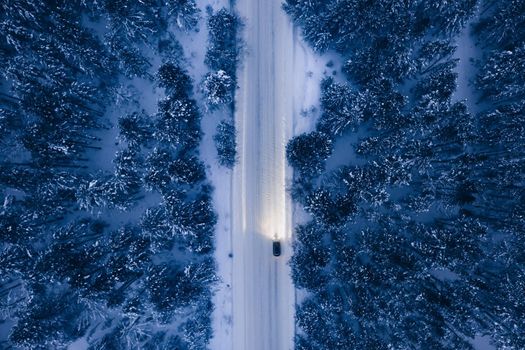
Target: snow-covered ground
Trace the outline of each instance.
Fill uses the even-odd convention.
[[[203,102],[203,97],[199,90],[199,85],[203,77],[209,71],[204,62],[207,45],[206,7],[210,6],[215,10],[229,6],[229,0],[198,0],[197,3],[201,11],[201,17],[196,31],[184,32],[172,25],[171,32],[179,41],[184,50],[183,64],[194,81],[194,92],[201,112],[203,116],[201,125],[204,135],[199,149],[201,158],[207,166],[207,176],[214,186],[214,207],[218,215],[218,222],[216,228],[216,256],[218,273],[220,280],[216,287],[213,302],[215,306],[212,324],[214,336],[210,344],[210,349],[231,349],[232,339],[231,335],[232,321],[231,289],[232,259],[228,256],[231,252],[231,230],[230,226],[231,200],[231,185],[232,171],[220,166],[217,161],[217,154],[213,138],[218,122],[223,119],[231,118],[230,111],[225,109],[212,112],[207,112]],[[102,156],[96,151],[92,152],[95,160],[89,164],[93,169],[110,172],[114,171],[113,159],[116,151],[120,148],[117,140],[118,134],[117,120],[119,116],[124,115],[138,107],[142,108],[149,114],[154,114],[157,109],[157,101],[165,96],[163,89],[155,88],[154,83],[144,79],[136,78],[129,82],[124,92],[132,95],[131,99],[136,100],[135,105],[130,106],[118,104],[110,108],[107,113],[107,119],[108,129],[97,135],[102,140],[96,145],[105,150]],[[138,218],[144,209],[160,202],[158,194],[152,196],[149,192],[146,198],[134,210],[123,212],[116,210],[111,210],[109,214],[112,218],[111,222],[129,221],[133,217]],[[89,344],[84,337],[69,345],[68,350],[86,350]],[[156,72],[161,63],[159,57],[149,55],[152,60],[151,75]],[[94,27],[100,30],[100,23]]]
[[[294,46],[293,66],[294,64],[294,80],[292,97],[294,110],[293,117],[293,125],[292,136],[296,136],[303,133],[307,133],[315,129],[315,125],[321,112],[320,105],[320,100],[321,96],[320,85],[322,80],[329,76],[333,77],[337,80],[342,80],[342,59],[335,52],[330,51],[321,55],[314,52],[302,38],[298,28],[294,26],[293,30]],[[303,224],[311,220],[310,214],[306,213],[301,204],[292,202],[291,207],[292,223],[292,231],[298,225]],[[295,305],[299,304],[306,296],[304,291],[296,290],[295,295]],[[349,144],[345,144],[341,146],[340,153],[347,155]],[[287,179],[287,189],[291,186],[291,179],[293,175]],[[329,162],[333,158],[340,162],[339,157],[330,157]],[[290,173],[293,170],[289,168]]]
[[[292,133],[294,108],[291,94],[295,73],[293,68],[294,48],[293,28],[281,8],[280,1],[255,0],[238,2],[237,8],[245,23],[244,36],[247,49],[247,54],[239,71],[239,88],[236,98],[236,124],[238,135],[239,162],[234,170],[233,193],[233,275],[233,350],[288,349],[293,348],[295,294],[287,262],[291,253],[291,236],[292,232],[290,203],[285,191],[286,181],[290,173],[286,165],[285,146]],[[272,242],[275,238],[281,241],[283,254],[277,258],[272,256]]]
[[[326,62],[314,55],[300,40],[289,19],[283,11],[279,0],[238,1],[237,9],[245,23],[244,34],[246,53],[239,71],[239,89],[236,96],[236,121],[239,162],[234,171],[232,190],[233,198],[232,207],[233,271],[233,349],[267,349],[276,350],[293,348],[295,297],[288,261],[292,253],[292,238],[294,222],[292,203],[286,191],[293,175],[285,160],[285,145],[293,135],[311,130],[314,122],[319,98],[319,84]],[[272,257],[272,242],[276,239],[282,242],[282,257]]]
[[[457,48],[454,54],[454,58],[459,59],[456,71],[458,73],[457,86],[456,90],[452,97],[453,102],[460,101],[465,101],[470,113],[476,113],[480,111],[482,105],[478,104],[479,94],[476,93],[473,81],[477,73],[477,69],[473,61],[481,58],[482,50],[476,46],[475,39],[471,34],[472,28],[472,24],[479,20],[478,15],[479,9],[476,14],[467,23],[456,38],[456,42]]]
[[[215,256],[219,281],[214,291],[213,302],[215,306],[212,317],[213,336],[209,345],[209,349],[232,349],[232,260],[231,256],[232,248],[231,233],[231,191],[232,171],[219,165],[217,161],[217,153],[213,137],[216,131],[216,126],[221,120],[231,118],[229,110],[223,109],[207,113],[202,94],[199,90],[199,85],[208,69],[204,63],[204,58],[206,53],[208,34],[206,24],[206,7],[210,6],[215,11],[223,8],[230,8],[230,0],[197,0],[197,4],[201,11],[202,16],[196,32],[188,33],[175,32],[175,35],[183,47],[188,64],[188,72],[195,82],[195,91],[199,106],[203,115],[201,126],[204,134],[200,147],[201,159],[205,162],[207,169],[207,176],[214,187],[213,198],[214,208],[218,216],[218,221],[216,227],[216,247]]]

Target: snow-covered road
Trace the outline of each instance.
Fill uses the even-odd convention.
[[[295,292],[290,276],[290,269],[287,263],[291,253],[291,204],[286,192],[286,183],[291,174],[285,159],[285,146],[292,133],[294,106],[294,35],[292,26],[282,9],[280,0],[238,0],[236,7],[245,24],[243,35],[248,50],[239,72],[239,87],[236,97],[236,120],[239,160],[234,172],[232,188],[233,292],[233,350],[288,350],[293,348]],[[282,241],[283,255],[277,258],[272,256],[272,239]]]

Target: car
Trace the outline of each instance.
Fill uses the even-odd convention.
[[[272,247],[273,252],[273,256],[277,256],[276,257],[281,255],[281,245],[280,241],[273,241]]]

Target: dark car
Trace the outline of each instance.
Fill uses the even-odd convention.
[[[281,254],[281,245],[280,241],[273,241],[273,246],[272,244],[273,250],[273,255],[276,256],[280,256]]]

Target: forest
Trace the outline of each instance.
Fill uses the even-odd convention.
[[[217,279],[214,255],[216,215],[211,198],[213,190],[198,148],[203,136],[201,121],[207,110],[197,101],[196,92],[206,94],[209,108],[232,108],[238,48],[236,37],[240,19],[228,9],[202,11],[193,0],[147,0],[132,2],[118,0],[84,1],[61,1],[4,0],[0,4],[0,185],[0,349],[65,349],[80,338],[90,349],[205,349],[212,335],[211,318],[213,306],[211,299]],[[193,34],[204,20],[208,35],[206,63],[211,72],[199,82],[191,77],[182,39]],[[231,167],[235,162],[235,132],[232,120],[221,122],[216,135],[219,163]]]
[[[475,341],[482,338],[494,349],[525,349],[525,173],[524,135],[525,115],[525,2],[520,0],[401,1],[359,0],[322,1],[286,0],[283,8],[300,29],[303,37],[315,51],[336,53],[343,63],[341,74],[327,76],[321,83],[321,112],[313,131],[293,138],[287,145],[287,159],[296,172],[289,192],[311,219],[295,228],[294,254],[291,261],[293,282],[305,295],[296,309],[296,350],[343,349],[476,349]],[[473,55],[466,64],[470,69],[464,70],[457,51],[466,47],[465,37],[475,44]],[[350,155],[336,166],[326,166],[336,151],[337,146]],[[459,86],[461,74],[468,74],[468,85]],[[474,98],[464,100],[465,90]]]
[[[477,349],[481,340],[495,349],[525,349],[525,1],[521,0],[284,0],[283,8],[315,53],[336,55],[342,68],[325,67],[330,73],[321,81],[320,112],[313,130],[290,139],[285,154],[295,173],[288,192],[310,218],[295,227],[291,270],[300,299],[296,309],[296,350],[357,349]],[[206,350],[212,336],[213,295],[219,279],[214,253],[218,218],[208,166],[202,154],[204,119],[222,113],[211,136],[218,165],[231,170],[238,160],[234,119],[237,70],[243,47],[238,36],[244,25],[234,10],[199,6],[195,0],[70,0],[1,0],[0,9],[0,169],[0,349],[66,349],[80,342],[85,349]],[[203,58],[198,64],[189,47],[197,32],[206,31]]]

